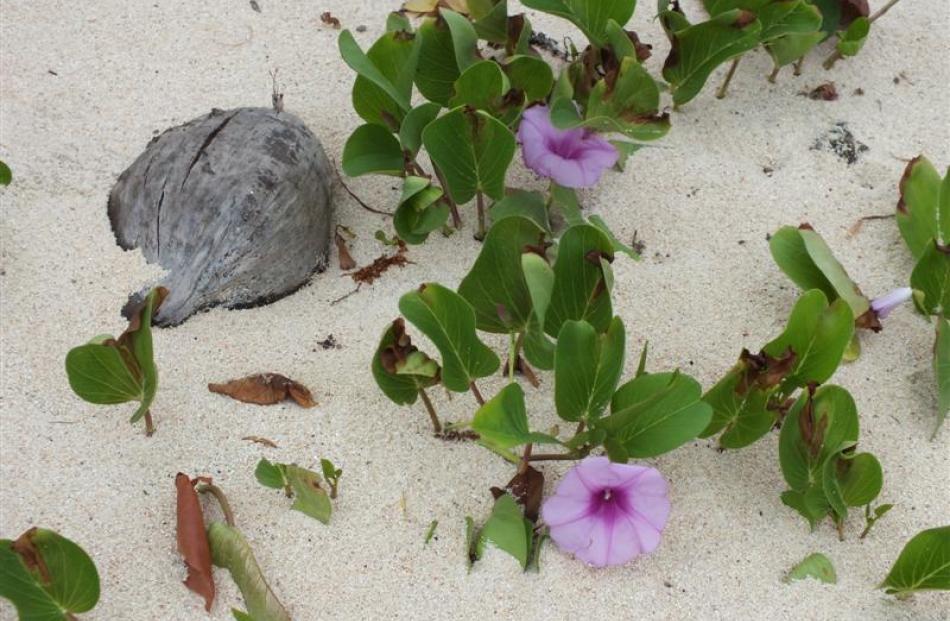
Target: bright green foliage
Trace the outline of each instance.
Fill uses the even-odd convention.
[[[519,384],[513,383],[508,385],[477,411],[471,426],[480,436],[481,440],[500,449],[506,449],[529,443],[559,443],[556,439],[546,434],[529,431],[523,390]]]
[[[708,425],[712,416],[712,408],[701,400],[702,390],[698,382],[681,372],[668,373],[644,374],[620,386],[612,398],[609,415],[595,421],[594,426],[605,431],[607,436],[606,443],[612,461],[624,461],[628,458],[639,458],[652,457],[668,452],[697,437]]]
[[[847,303],[856,319],[862,317],[870,308],[870,302],[851,279],[822,237],[808,225],[798,227],[784,226],[774,234],[770,241],[770,249],[774,259],[783,272],[803,290],[820,289],[831,303],[840,298]]]
[[[836,46],[837,51],[843,56],[854,56],[858,54],[862,48],[870,31],[870,22],[866,17],[861,17],[852,22],[845,31],[841,33]]]
[[[555,279],[551,300],[545,318],[545,331],[554,338],[558,335],[564,322],[569,320],[584,321],[590,324],[599,332],[607,331],[613,315],[610,296],[607,290],[605,270],[599,257],[613,258],[613,248],[608,238],[596,227],[589,225],[580,225],[569,228],[561,238],[554,267]]]
[[[404,173],[404,162],[402,150],[398,141],[389,130],[380,125],[372,124],[366,124],[357,128],[347,141],[344,147],[342,158],[343,171],[349,176],[355,177],[366,174],[380,174],[400,176]]]
[[[0,596],[10,601],[16,609],[20,621],[67,621],[75,618],[72,614],[88,612],[97,604],[100,594],[99,576],[93,561],[78,545],[50,530],[32,528],[15,541],[0,538]]]
[[[109,335],[103,335],[96,337],[86,344],[72,349],[67,353],[65,365],[70,385],[76,395],[92,404],[118,404],[136,400],[141,404],[131,418],[132,423],[142,418],[149,409],[157,391],[158,373],[154,362],[151,329],[152,316],[168,292],[159,287],[149,292],[142,304],[135,312],[126,331],[117,339]]]
[[[555,15],[567,19],[573,23],[581,30],[591,43],[600,46],[606,42],[608,24],[611,20],[622,26],[626,24],[632,16],[636,5],[636,0],[523,0],[523,4],[527,7]]]
[[[427,239],[430,233],[441,228],[447,221],[450,211],[450,207],[443,199],[443,193],[442,189],[434,185],[427,179],[414,176],[407,176],[403,182],[403,189],[401,198],[393,219],[394,228],[399,237],[410,244],[421,244]]]
[[[332,506],[328,494],[320,485],[321,479],[317,473],[292,464],[273,463],[262,457],[255,470],[255,476],[262,485],[276,489],[283,489],[288,497],[294,497],[294,503],[290,507],[320,521],[325,524],[329,523],[332,511]]]
[[[448,193],[457,204],[468,203],[479,191],[498,201],[504,197],[506,171],[514,155],[516,144],[514,134],[502,123],[484,111],[474,111],[459,107],[430,123],[422,133],[423,142],[433,162],[443,173]]]
[[[915,592],[925,590],[950,590],[950,525],[922,531],[912,538],[905,546],[881,586],[887,593],[895,595],[899,598],[907,597]]]
[[[402,121],[402,115],[410,109],[411,87],[412,83],[408,80],[413,74],[418,51],[417,46],[413,44],[408,49],[400,41],[406,37],[398,32],[389,32],[381,38],[375,51],[371,50],[372,58],[363,52],[349,31],[345,30],[340,33],[338,42],[341,55],[345,61],[359,76],[353,92],[354,109],[368,122],[388,126],[387,115],[392,116],[397,124]]]
[[[899,229],[908,247],[915,258],[920,258],[936,240],[942,245],[950,241],[950,169],[943,179],[934,166],[925,156],[919,156],[909,163],[900,182],[900,200],[897,207],[896,216]]]
[[[477,534],[473,534],[474,544],[474,555],[476,559],[481,558],[489,545],[496,547],[508,553],[518,561],[523,569],[527,568],[532,542],[532,525],[530,521],[523,517],[522,511],[512,496],[508,494],[502,494],[496,501],[491,515],[485,524]]]
[[[832,563],[828,557],[820,553],[813,553],[794,566],[788,574],[786,578],[786,582],[805,579],[809,577],[828,584],[837,584],[837,576]]]
[[[399,308],[403,315],[434,343],[442,355],[442,383],[451,391],[466,392],[474,380],[493,374],[499,369],[500,361],[495,353],[480,341],[476,333],[475,313],[470,304],[458,294],[438,284],[428,282],[418,290],[406,294],[399,300]]]
[[[526,331],[533,312],[532,299],[522,267],[522,255],[535,253],[544,245],[545,231],[539,228],[536,222],[519,216],[505,218],[495,224],[489,231],[477,260],[459,286],[458,292],[475,310],[477,329],[497,333],[520,333]]]
[[[663,76],[670,84],[674,102],[678,105],[688,102],[698,94],[715,68],[724,63],[756,47],[760,42],[762,24],[754,15],[746,11],[736,9],[716,15],[706,22],[670,30],[672,49],[663,67]],[[681,24],[678,17],[672,17],[669,11],[660,15],[661,19],[675,27]]]
[[[8,165],[0,159],[0,186],[7,186],[11,183],[12,179],[12,172]]]
[[[737,366],[704,395],[703,400],[713,408],[713,416],[709,425],[699,437],[709,437],[721,432],[719,440],[720,446],[724,448],[741,448],[754,442],[763,436],[772,428],[777,418],[777,412],[770,408],[769,399],[777,387],[762,388],[751,382],[749,376],[758,371],[743,359]]]
[[[584,421],[590,422],[599,417],[610,402],[619,381],[623,368],[625,349],[625,332],[623,324],[619,317],[614,317],[606,333],[601,335],[587,322],[569,320],[564,323],[558,335],[555,358],[555,402],[558,414],[562,419],[573,422]]]
[[[220,522],[213,522],[207,527],[208,539],[214,565],[227,569],[243,595],[248,612],[232,611],[238,620],[249,618],[255,621],[290,621],[291,617],[272,591],[263,574],[246,539],[236,528]]]

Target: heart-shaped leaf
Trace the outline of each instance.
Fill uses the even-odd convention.
[[[715,68],[724,63],[752,49],[759,44],[762,24],[751,12],[735,9],[712,17],[709,21],[679,29],[670,32],[672,49],[663,66],[663,76],[670,83],[674,104],[681,105],[693,99],[700,91]],[[679,13],[669,11],[661,15],[661,20],[665,16],[681,18]]]
[[[588,422],[599,417],[610,402],[619,381],[623,368],[625,349],[625,332],[623,324],[619,317],[614,317],[606,333],[600,336],[587,321],[565,321],[558,335],[555,358],[555,402],[558,415],[565,420],[575,422],[583,420]]]
[[[830,457],[825,463],[823,469],[822,483],[825,494],[840,520],[846,519],[848,507],[863,507],[874,501],[880,493],[883,483],[883,472],[880,464],[876,457],[869,453],[854,454],[850,448]]]
[[[521,565],[522,569],[526,568],[529,558],[532,536],[532,525],[523,515],[522,511],[513,497],[509,494],[503,494],[496,500],[490,517],[478,534],[473,536],[475,540],[475,557],[481,559],[489,545],[495,546],[514,557]]]
[[[572,22],[581,30],[591,43],[597,46],[602,46],[606,41],[606,33],[608,21],[612,20],[621,26],[625,25],[633,15],[636,4],[635,0],[523,0],[524,6],[564,18]]]
[[[442,199],[443,193],[441,188],[432,185],[428,179],[414,176],[408,176],[404,179],[402,195],[393,218],[394,229],[399,237],[410,244],[421,244],[427,239],[430,233],[441,228],[446,223],[451,208]]]
[[[950,525],[922,531],[914,536],[905,546],[881,586],[887,593],[903,597],[922,590],[950,590]]]
[[[786,582],[803,579],[810,577],[828,584],[837,584],[837,578],[835,570],[829,558],[821,553],[813,553],[794,566],[787,575]]]
[[[810,383],[822,383],[828,380],[838,367],[854,333],[854,320],[848,305],[840,299],[829,305],[825,294],[816,288],[801,295],[793,308],[785,332],[764,347],[763,352],[774,358],[783,358],[790,350],[795,356],[794,368],[785,378],[782,389],[787,395],[794,387],[803,387]]]
[[[450,107],[466,106],[490,112],[498,111],[503,105],[502,98],[511,88],[509,81],[499,64],[490,60],[484,60],[476,63],[467,68],[456,81],[454,87],[455,94],[450,101]]]
[[[504,71],[510,82],[511,86],[524,92],[527,103],[546,99],[554,84],[554,77],[550,65],[542,59],[527,55],[516,55],[509,58],[503,66]]]
[[[609,260],[613,258],[613,248],[608,238],[596,227],[587,224],[570,227],[559,240],[557,259],[554,266],[555,282],[550,304],[545,319],[545,332],[554,338],[558,335],[564,322],[570,320],[585,321],[593,326],[599,333],[607,330],[613,316],[610,296],[606,286],[606,279],[600,258],[605,257]]]
[[[208,528],[208,538],[214,564],[227,570],[243,595],[248,612],[245,616],[258,621],[291,621],[291,617],[272,591],[263,574],[246,539],[236,528],[220,522],[212,522]]]
[[[503,199],[493,204],[489,211],[492,222],[496,225],[505,218],[514,217],[525,218],[533,222],[546,233],[550,234],[552,231],[545,197],[538,192],[532,192],[521,190],[512,190]]]
[[[525,331],[532,314],[532,301],[522,266],[522,254],[535,252],[543,247],[544,233],[534,221],[519,217],[509,217],[495,223],[488,232],[479,255],[471,269],[459,285],[458,293],[470,303],[475,312],[477,329],[497,333],[517,333]]]
[[[870,302],[851,279],[822,237],[808,225],[802,225],[798,228],[789,226],[783,227],[772,236],[770,242],[770,249],[774,259],[782,271],[803,290],[820,289],[832,302],[839,298],[847,302],[855,318],[861,318],[870,308]]]
[[[907,245],[915,258],[920,258],[936,239],[941,245],[950,241],[950,168],[942,181],[938,171],[930,161],[923,156],[919,156],[908,163],[900,183],[900,199],[897,206],[896,218],[899,229]]]
[[[479,192],[483,192],[490,197],[500,201],[504,197],[506,172],[515,152],[516,143],[514,135],[504,124],[485,112],[457,108],[428,124],[423,133],[423,142],[433,162],[443,173],[449,194],[457,204],[467,203]]]
[[[67,621],[75,618],[72,613],[88,612],[97,604],[100,594],[99,576],[93,561],[78,545],[50,530],[32,528],[24,533],[16,540],[0,539],[0,596],[11,601],[22,621]]]
[[[400,318],[392,322],[383,333],[372,362],[372,372],[378,386],[389,399],[400,405],[412,405],[417,399],[420,391],[439,382],[440,369],[437,363],[415,347],[406,333],[404,320]]]
[[[506,449],[516,446],[531,443],[558,443],[557,439],[545,434],[530,431],[525,407],[523,390],[518,383],[510,383],[493,398],[480,407],[476,413],[472,422],[472,429],[478,433],[481,440],[501,449]]]
[[[413,79],[417,63],[420,45],[407,23],[390,23],[386,32],[370,48],[362,58],[354,40],[343,41],[344,36],[341,32],[341,51],[346,48],[351,60],[346,61],[352,67],[352,62],[368,69],[373,77],[359,73],[354,83],[352,94],[353,107],[359,116],[369,123],[377,124],[395,131],[407,112],[412,93]]]
[[[712,416],[712,408],[701,400],[702,388],[695,380],[686,375],[676,372],[670,373],[644,374],[622,385],[613,396],[611,403],[611,414],[594,422],[596,428],[607,431],[607,440],[622,448],[627,457],[634,458],[653,457],[670,451],[695,438],[708,426]]]
[[[454,92],[454,84],[461,72],[455,56],[452,33],[444,21],[428,17],[418,29],[416,36],[420,42],[419,57],[414,79],[419,92],[428,100],[447,107]]]
[[[393,135],[391,131],[380,125],[372,124],[364,124],[356,129],[345,144],[342,157],[342,165],[345,174],[352,177],[368,174],[382,174],[396,176],[403,176],[405,167],[403,153],[398,140]]]
[[[126,361],[132,354],[120,346],[110,336],[104,339],[99,337],[88,343],[69,350],[66,359],[66,369],[71,387],[75,394],[84,400],[96,404],[117,404],[135,400],[139,401],[144,398],[144,388],[140,377],[135,374],[134,367],[130,369]]]
[[[402,148],[412,156],[416,155],[422,146],[422,132],[438,115],[442,108],[438,103],[427,102],[419,105],[408,112],[402,122],[399,132],[399,138]]]
[[[733,449],[748,446],[766,434],[776,422],[776,413],[768,408],[769,398],[773,391],[746,385],[748,369],[745,362],[741,361],[736,367],[704,395],[703,400],[711,406],[714,413],[709,426],[702,432],[701,437],[709,437],[722,431],[719,441],[721,447]]]
[[[427,283],[418,290],[406,294],[399,300],[399,308],[402,314],[434,343],[442,355],[442,382],[448,389],[458,392],[468,391],[472,382],[476,379],[496,373],[500,365],[500,360],[494,352],[480,341],[476,333],[476,323],[474,310],[465,299],[456,293],[436,283]]]

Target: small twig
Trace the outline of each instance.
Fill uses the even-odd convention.
[[[330,302],[331,307],[332,306],[352,296],[359,292],[362,285],[360,282],[355,289],[344,295]]]
[[[888,11],[901,0],[891,0],[868,18],[869,23],[873,24],[878,19],[888,12]],[[837,50],[827,58],[823,63],[824,69],[829,70],[833,67],[836,62],[844,57],[839,50]],[[837,40],[841,35],[835,35]]]
[[[879,214],[875,215],[865,216],[858,219],[848,230],[848,236],[853,237],[859,233],[866,221],[890,219],[895,217],[895,214]]]
[[[797,77],[801,75],[803,66],[805,61],[805,56],[803,56],[795,62],[793,66],[794,70],[793,71],[793,75]]]
[[[224,514],[226,523],[231,527],[235,527],[234,515],[229,502],[222,490],[212,483],[206,482],[202,482],[195,489],[201,493],[209,493],[213,495],[219,504]]]
[[[576,453],[566,453],[562,454],[537,454],[529,456],[529,461],[533,462],[536,461],[547,461],[570,460],[577,460],[583,458],[583,455]]]
[[[518,474],[524,474],[528,470],[531,459],[533,443],[527,443],[525,446],[522,458],[518,468]]]
[[[150,437],[154,434],[156,430],[152,416],[150,410],[146,410],[144,417],[145,424],[146,428],[146,436]]]
[[[735,73],[742,56],[740,55],[734,59],[723,82],[716,93],[716,99],[722,99],[726,96],[729,85]]]
[[[433,426],[434,434],[439,435],[444,431],[441,423],[438,418],[437,414],[433,405],[426,392],[420,388],[419,391],[419,395],[427,411]]]

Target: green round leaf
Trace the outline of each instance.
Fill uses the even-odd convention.
[[[397,176],[403,175],[405,170],[403,153],[398,141],[389,130],[382,126],[374,124],[364,124],[356,129],[347,141],[344,147],[342,159],[342,166],[345,174],[352,177],[373,173]]]
[[[950,525],[922,531],[912,538],[905,546],[881,586],[886,589],[887,593],[902,596],[921,590],[950,590]]]

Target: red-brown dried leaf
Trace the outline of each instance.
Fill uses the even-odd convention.
[[[305,408],[311,408],[318,404],[313,400],[311,391],[303,385],[282,375],[274,373],[261,373],[234,380],[221,384],[209,383],[208,388],[211,392],[222,394],[243,402],[260,405],[270,405],[278,403],[288,398],[292,399],[299,405]]]
[[[33,538],[38,530],[34,526],[25,532],[11,544],[11,548],[21,559],[27,569],[38,574],[41,581],[45,584],[51,583],[51,576],[44,559],[33,543]]]
[[[351,270],[357,267],[357,264],[350,253],[345,239],[338,230],[335,234],[335,243],[338,251],[339,265],[341,270],[346,271]]]
[[[797,356],[792,349],[788,348],[779,358],[773,357],[763,352],[753,354],[744,348],[740,355],[740,362],[744,363],[745,369],[743,376],[736,386],[736,393],[743,396],[751,387],[755,386],[763,390],[767,390],[779,385],[794,368],[797,360]]]
[[[528,465],[523,471],[519,471],[508,483],[504,489],[493,486],[490,490],[495,500],[508,491],[524,508],[524,516],[534,524],[538,519],[541,505],[544,480],[543,473]]]
[[[188,575],[184,583],[188,588],[204,598],[206,611],[210,611],[215,595],[215,587],[212,574],[212,562],[210,548],[207,538],[201,505],[192,480],[186,474],[178,473],[175,481],[177,493],[177,540],[178,550],[185,562],[188,569]]]
[[[362,284],[371,284],[391,268],[395,266],[403,267],[411,262],[404,256],[407,249],[404,242],[400,239],[398,248],[395,254],[391,255],[383,255],[374,260],[371,264],[364,267],[349,275],[356,282]]]
[[[131,351],[133,347],[132,341],[134,336],[141,328],[141,319],[142,313],[148,300],[146,296],[137,304],[128,308],[127,316],[129,317],[129,324],[125,331],[121,334],[117,340],[118,344],[129,349]],[[154,317],[169,292],[167,288],[163,287],[157,287],[156,292],[155,304],[152,309],[152,316]]]
[[[840,28],[845,28],[860,17],[868,17],[870,13],[870,8],[867,0],[839,0],[841,7],[841,19],[839,25]]]

